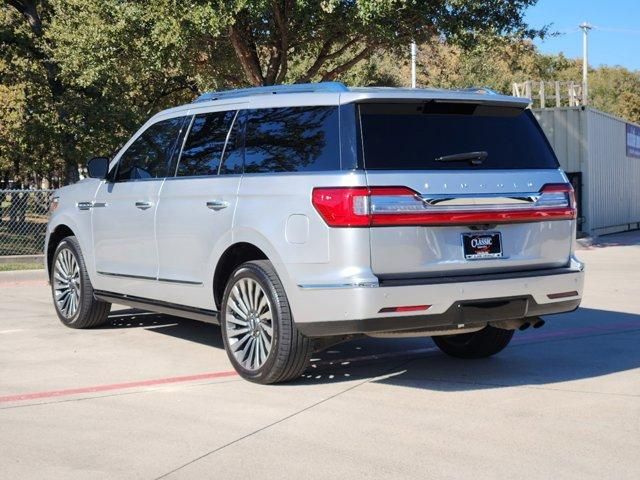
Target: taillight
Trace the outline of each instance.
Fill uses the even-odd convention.
[[[311,202],[328,225],[332,227],[407,226],[435,226],[514,223],[576,219],[576,205],[573,189],[570,184],[547,184],[537,193],[531,194],[530,202],[500,203],[492,203],[486,197],[481,204],[473,202],[465,203],[465,197],[452,198],[455,202],[432,203],[421,197],[419,193],[407,187],[344,187],[314,188]],[[501,197],[510,197],[506,194],[495,194],[496,200]]]
[[[573,210],[573,218],[575,218],[577,213],[576,210],[577,207],[574,190],[571,184],[545,184],[542,188],[540,197],[537,202],[538,205],[542,207],[547,206],[557,206],[569,208]]]
[[[338,187],[336,188],[314,188],[312,195],[312,203],[325,221],[331,227],[355,227],[370,226],[370,221],[368,214],[368,209],[369,205],[368,200],[369,188],[365,187],[352,187],[346,188]]]

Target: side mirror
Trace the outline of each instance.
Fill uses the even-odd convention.
[[[87,168],[88,176],[92,178],[103,179],[105,178],[108,172],[109,164],[109,159],[106,157],[95,157],[90,159],[87,163]]]

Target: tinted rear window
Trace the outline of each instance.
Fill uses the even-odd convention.
[[[425,103],[379,104],[360,104],[360,111],[363,146],[364,165],[368,170],[483,169],[545,169],[558,168],[558,163],[544,135],[530,111],[506,107],[494,107],[477,105],[429,102]],[[450,159],[452,155],[472,153],[481,152],[484,158],[480,161]]]
[[[192,124],[180,158],[177,174],[179,176],[196,176],[217,175],[220,162],[229,130],[236,113],[235,111],[227,111],[202,114],[196,115]]]
[[[315,171],[340,170],[340,164],[338,107],[313,106],[309,107],[275,108],[246,111],[245,156],[244,169],[245,173]]]

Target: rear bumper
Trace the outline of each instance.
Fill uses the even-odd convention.
[[[583,264],[574,259],[570,267],[539,272],[522,272],[511,274],[502,274],[497,278],[480,280],[477,276],[455,282],[447,278],[437,284],[431,279],[421,284],[416,280],[400,283],[383,283],[376,286],[327,286],[315,285],[306,288],[299,285],[290,300],[297,327],[305,335],[312,337],[436,328],[449,327],[454,330],[494,321],[538,316],[573,311],[579,306],[582,297],[584,277]],[[396,313],[379,313],[384,308],[416,305],[430,305],[429,309],[418,315],[414,312]],[[550,295],[574,291],[575,295],[559,298],[549,298]]]

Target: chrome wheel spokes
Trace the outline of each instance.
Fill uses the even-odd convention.
[[[66,248],[60,251],[56,259],[53,270],[53,285],[55,301],[58,309],[65,318],[69,319],[75,316],[80,305],[80,296],[81,290],[79,265],[73,252]]]
[[[234,284],[228,297],[225,314],[227,339],[231,350],[236,360],[245,368],[249,370],[257,370],[266,362],[273,343],[273,324],[271,303],[267,295],[258,282],[250,278],[242,278]]]

